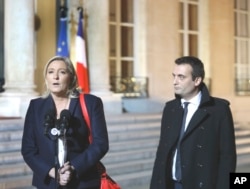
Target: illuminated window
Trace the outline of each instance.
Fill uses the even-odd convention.
[[[199,1],[197,0],[180,0],[179,6],[180,10],[179,11],[180,15],[179,26],[180,40],[181,56],[188,56],[186,55],[198,56],[199,33],[198,17]]]
[[[133,76],[134,52],[134,46],[133,48],[134,40],[134,23],[133,4],[133,0],[110,0],[109,3],[109,22],[110,34],[109,38],[110,42],[109,54],[110,60],[110,77],[129,77]]]
[[[236,94],[241,95],[249,95],[250,93],[250,56],[249,58],[250,50],[250,36],[249,29],[250,13],[249,0],[235,0],[234,2],[234,6],[235,30],[234,32],[235,34],[235,84]]]

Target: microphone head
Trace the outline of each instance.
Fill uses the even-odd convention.
[[[70,111],[66,109],[65,109],[61,111],[60,116],[60,128],[59,126],[60,130],[60,135],[64,135],[66,131],[69,127],[69,122],[71,115]]]
[[[44,118],[44,128],[45,126],[44,133],[47,137],[49,133],[49,128],[50,130],[53,126],[54,128],[54,124],[56,113],[55,109],[49,109],[45,115]]]
[[[71,116],[71,114],[69,110],[65,109],[61,111],[60,115],[60,119],[63,118],[61,119],[65,119],[69,120]]]

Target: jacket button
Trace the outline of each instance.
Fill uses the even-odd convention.
[[[197,166],[201,168],[203,167],[203,164],[197,163]]]
[[[202,145],[197,144],[197,148],[201,149],[202,147]]]
[[[203,182],[200,182],[199,184],[199,188],[202,188],[203,186]]]
[[[201,131],[202,130],[204,130],[206,129],[202,126],[200,126]]]

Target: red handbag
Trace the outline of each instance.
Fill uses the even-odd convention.
[[[121,189],[121,187],[107,174],[105,166],[100,162],[99,162],[97,166],[100,174],[101,180],[101,185],[100,189]],[[82,110],[83,114],[89,130],[89,138],[90,144],[92,141],[92,137],[91,133],[90,120],[86,105],[85,101],[84,94],[80,94],[80,97],[79,95]]]

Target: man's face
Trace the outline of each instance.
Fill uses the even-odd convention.
[[[201,81],[201,78],[195,78],[195,80],[193,80],[192,75],[192,67],[188,64],[183,64],[179,65],[175,64],[173,71],[173,81],[175,94],[178,95],[186,100],[188,100],[194,97],[199,91],[199,85]]]

